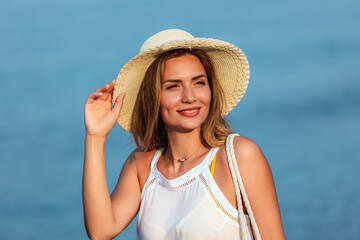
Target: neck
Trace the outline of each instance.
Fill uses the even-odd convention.
[[[209,149],[202,144],[200,134],[200,128],[185,133],[179,132],[167,131],[168,141],[168,145],[166,151],[168,155],[172,157],[170,159],[172,162],[173,167],[174,165],[183,164],[175,159],[181,159],[186,158],[190,161],[198,155],[204,153]]]

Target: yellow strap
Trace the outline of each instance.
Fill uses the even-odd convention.
[[[216,153],[212,161],[211,168],[211,173],[213,177],[214,175],[215,168],[216,158]]]

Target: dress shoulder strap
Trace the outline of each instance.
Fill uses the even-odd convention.
[[[160,157],[165,149],[164,147],[158,149],[157,150],[154,155],[151,161],[150,172],[151,173],[156,165],[157,162]]]

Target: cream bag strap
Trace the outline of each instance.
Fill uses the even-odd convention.
[[[249,215],[250,220],[252,229],[256,240],[261,240],[261,236],[254,217],[247,195],[245,191],[244,185],[242,181],[234,151],[234,147],[233,140],[235,136],[240,136],[237,134],[229,134],[226,140],[226,152],[229,166],[235,187],[239,215],[240,229],[240,233],[241,239],[247,239],[246,228],[246,222],[245,215],[243,209],[242,198],[243,198],[245,206]]]

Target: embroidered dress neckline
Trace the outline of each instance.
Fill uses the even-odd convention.
[[[159,171],[157,167],[157,163],[160,157],[159,153],[158,156],[155,162],[154,162],[152,171],[165,186],[170,187],[177,187],[186,183],[198,176],[198,174],[208,167],[213,157],[216,153],[219,148],[217,147],[215,148],[211,148],[210,150],[201,162],[197,165],[183,174],[173,179],[168,179]],[[157,150],[162,152],[162,149]]]

